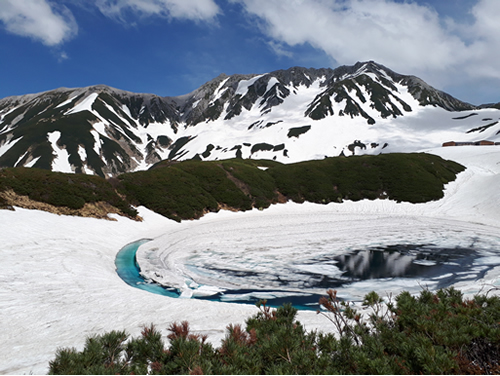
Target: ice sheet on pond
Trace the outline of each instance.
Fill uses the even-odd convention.
[[[496,228],[451,220],[415,217],[399,217],[379,215],[318,212],[313,216],[307,212],[288,217],[280,213],[246,217],[243,221],[220,218],[215,221],[193,222],[182,230],[164,234],[139,248],[139,266],[152,272],[148,277],[162,284],[196,295],[197,286],[216,286],[222,289],[271,290],[276,294],[292,291],[302,291],[318,294],[329,288],[341,289],[344,298],[359,300],[369,291],[386,289],[391,280],[404,280],[404,289],[419,290],[425,285],[437,288],[484,276],[489,268],[472,268],[477,264],[491,266],[500,264],[500,258],[489,255],[499,252],[500,234]],[[185,279],[195,281],[194,285],[186,286]],[[371,282],[363,289],[365,279]],[[467,269],[467,274],[457,274]],[[233,297],[241,301],[244,297]]]

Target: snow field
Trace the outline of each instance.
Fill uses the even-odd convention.
[[[359,116],[351,119],[349,115],[339,116],[339,111],[345,107],[345,100],[338,104],[332,99],[334,115],[318,120],[303,117],[311,100],[324,91],[320,85],[321,80],[316,80],[309,88],[303,85],[289,88],[291,92],[281,105],[274,107],[263,118],[260,103],[264,97],[259,98],[250,110],[243,109],[241,115],[229,120],[223,120],[226,115],[225,110],[217,120],[208,122],[209,126],[181,127],[176,137],[197,136],[181,149],[186,151],[182,159],[189,159],[204,151],[206,147],[210,143],[219,148],[213,150],[207,160],[234,158],[237,150],[230,150],[236,145],[247,143],[253,145],[264,142],[275,146],[284,143],[288,153],[286,157],[283,152],[261,151],[251,154],[251,147],[242,147],[243,158],[264,159],[274,159],[286,163],[290,163],[313,159],[320,159],[326,156],[338,156],[343,151],[345,155],[353,154],[345,147],[358,139],[367,145],[366,149],[355,148],[355,154],[377,154],[381,152],[412,152],[425,148],[437,148],[447,141],[477,141],[483,139],[496,140],[499,126],[493,126],[482,132],[466,132],[487,124],[485,119],[500,120],[500,110],[488,109],[458,112],[451,112],[432,106],[421,107],[404,86],[395,83],[398,91],[395,95],[412,107],[412,112],[406,112],[396,99],[392,100],[405,116],[381,118],[380,114],[367,104],[362,104],[363,110],[376,120],[376,124],[368,125],[367,120]],[[310,124],[312,129],[296,138],[286,136],[290,128],[299,127]],[[249,87],[259,76],[250,80],[241,82],[237,92],[245,95]],[[364,97],[369,98],[370,94],[361,86]],[[454,119],[471,114],[477,114],[464,119]],[[271,80],[268,86],[269,91],[275,81]],[[249,130],[250,125],[261,122]],[[267,128],[267,123],[276,123]],[[352,90],[350,94],[357,98]],[[378,146],[372,147],[372,143]]]
[[[0,210],[2,254],[2,273],[0,277],[0,319],[4,329],[0,334],[0,374],[47,373],[49,363],[58,347],[72,347],[83,348],[85,337],[107,331],[128,329],[134,336],[140,335],[142,325],[155,323],[166,337],[166,328],[174,321],[189,320],[194,331],[208,335],[216,343],[223,338],[225,326],[230,323],[241,323],[257,310],[254,306],[237,305],[221,306],[216,303],[193,300],[170,299],[127,286],[115,272],[114,259],[118,250],[127,243],[144,237],[153,236],[170,228],[175,228],[177,224],[144,209],[139,210],[145,221],[141,223],[118,217],[116,222],[85,218],[59,216],[49,213],[16,208],[16,212]]]
[[[481,280],[463,282],[459,287],[469,295],[499,285],[498,249],[500,234],[499,218],[500,154],[495,147],[477,147],[471,146],[425,150],[466,165],[468,169],[446,187],[445,197],[441,200],[423,204],[396,203],[386,200],[351,202],[325,205],[288,203],[274,206],[264,211],[210,213],[199,220],[176,223],[140,207],[143,223],[112,215],[115,221],[65,216],[16,208],[16,211],[0,210],[2,255],[0,281],[0,321],[5,329],[0,332],[0,374],[46,373],[57,348],[74,346],[82,350],[86,336],[127,328],[133,336],[139,335],[142,325],[155,323],[166,338],[168,326],[175,321],[188,320],[194,332],[207,334],[211,342],[218,346],[228,323],[243,323],[247,317],[257,312],[257,308],[251,305],[213,302],[193,299],[175,299],[152,294],[126,285],[115,272],[114,258],[124,245],[142,238],[152,238],[158,245],[158,252],[164,252],[169,247],[202,247],[191,263],[203,264],[210,260],[203,252],[210,247],[219,265],[252,269],[258,261],[265,274],[273,265],[286,270],[286,259],[294,262],[297,271],[315,267],[307,259],[307,252],[331,251],[332,243],[346,248],[385,244],[395,241],[432,241],[444,246],[477,242],[483,253],[472,268],[493,267]],[[402,289],[419,289],[416,280],[394,279],[376,282],[381,295]],[[300,311],[298,318],[308,329],[335,330],[326,318],[311,312]],[[182,254],[175,252],[163,262],[171,262],[174,281],[185,272],[192,273],[182,261]],[[371,291],[375,287],[372,280],[357,282],[355,287],[361,291]],[[152,241],[139,248],[139,259],[151,249]],[[296,263],[287,252],[288,245],[296,258]],[[162,260],[149,258],[151,265]],[[245,257],[254,264],[244,265]],[[223,282],[234,285],[234,279]],[[330,265],[328,272],[334,271],[334,265]]]

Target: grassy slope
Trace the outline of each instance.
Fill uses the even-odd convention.
[[[341,202],[346,199],[352,200],[384,198],[415,203],[435,200],[442,197],[444,184],[455,179],[457,173],[465,169],[461,165],[430,154],[385,154],[377,156],[364,156],[344,158],[329,158],[292,164],[282,164],[277,162],[236,159],[220,161],[186,161],[178,163],[166,161],[157,164],[151,170],[124,174],[111,182],[97,176],[56,173],[39,169],[11,168],[0,170],[0,191],[12,190],[21,195],[28,195],[31,199],[59,206],[78,208],[89,202],[105,201],[128,215],[134,216],[135,212],[129,205],[142,205],[173,220],[198,218],[209,212],[221,209],[248,210],[253,207],[265,208],[274,203],[290,200],[297,202],[309,201],[318,203]],[[122,193],[121,197],[114,186]]]

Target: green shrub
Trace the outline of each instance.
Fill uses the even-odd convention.
[[[332,158],[288,164],[265,160],[251,160],[235,159],[220,161],[200,161],[194,160],[179,162],[166,161],[158,163],[151,170],[122,174],[116,179],[113,187],[103,178],[80,174],[64,174],[36,169],[6,169],[0,173],[0,190],[13,189],[17,194],[26,195],[35,200],[76,209],[80,208],[87,202],[105,201],[134,217],[135,212],[128,204],[142,205],[160,214],[177,221],[198,218],[209,212],[215,212],[222,208],[245,211],[254,208],[266,208],[275,203],[287,201],[324,203],[341,202],[346,199],[353,200],[384,198],[415,203],[440,199],[443,195],[444,184],[454,180],[457,173],[465,169],[461,165],[430,154],[385,154],[376,156],[355,156],[347,158]],[[265,171],[257,167],[269,167]]]
[[[242,210],[251,209],[251,201],[232,181],[228,179],[224,170],[212,162],[186,161],[181,163],[158,167],[152,170],[126,174],[119,176],[125,191],[130,199],[158,213],[175,220],[198,218],[210,211],[218,211],[220,204]]]
[[[298,202],[309,201],[319,203],[325,203],[347,199],[353,200],[383,198],[388,198],[398,201],[405,201],[415,203],[441,199],[443,195],[444,184],[455,179],[456,173],[463,171],[464,167],[454,162],[444,160],[439,157],[428,154],[404,154],[394,153],[374,156],[357,156],[346,158],[328,158],[318,161],[309,161],[286,165],[274,166],[268,170],[276,182],[277,189],[288,198]]]
[[[137,215],[137,211],[131,207],[127,200],[122,199],[110,182],[98,176],[79,174],[62,173],[33,168],[7,168],[0,170],[0,191],[12,190],[19,195],[28,196],[30,199],[60,207],[67,207],[71,209],[81,209],[87,203],[105,202],[119,209],[127,215],[134,217]]]
[[[362,315],[347,302],[341,301],[335,291],[328,290],[328,296],[319,300],[325,309],[322,313],[329,319],[338,335],[313,331],[307,332],[296,318],[297,310],[287,303],[274,311],[262,302],[258,303],[259,312],[246,320],[246,328],[230,324],[220,347],[215,349],[201,336],[190,333],[188,322],[174,323],[169,328],[169,347],[163,343],[160,332],[152,325],[143,329],[141,337],[131,340],[125,332],[112,332],[87,339],[84,350],[79,352],[72,348],[58,350],[55,357],[49,364],[51,374],[78,374],[145,373],[149,370],[151,374],[388,374],[475,374],[500,372],[500,298],[483,295],[465,301],[459,291],[451,288],[434,293],[424,290],[417,298],[405,292],[385,302],[374,292],[366,295],[363,304],[372,313]]]

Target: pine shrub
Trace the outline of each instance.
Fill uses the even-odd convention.
[[[338,298],[335,291],[328,291],[328,295],[320,300],[323,309],[320,313],[329,319],[332,325],[327,332],[306,331],[296,319],[297,310],[288,304],[272,310],[263,302],[258,302],[259,312],[246,320],[246,328],[239,325],[228,325],[226,335],[219,348],[214,349],[205,337],[191,333],[188,322],[172,323],[168,329],[169,346],[163,342],[161,334],[153,325],[143,328],[140,338],[130,338],[126,332],[115,331],[87,339],[84,350],[79,352],[73,348],[59,349],[50,364],[50,374],[294,374],[500,374],[500,298],[481,295],[466,300],[458,290],[450,288],[433,293],[424,289],[418,297],[403,291],[394,300],[390,297],[384,301],[375,291],[366,295],[363,304],[368,313],[361,313],[349,303]]]

